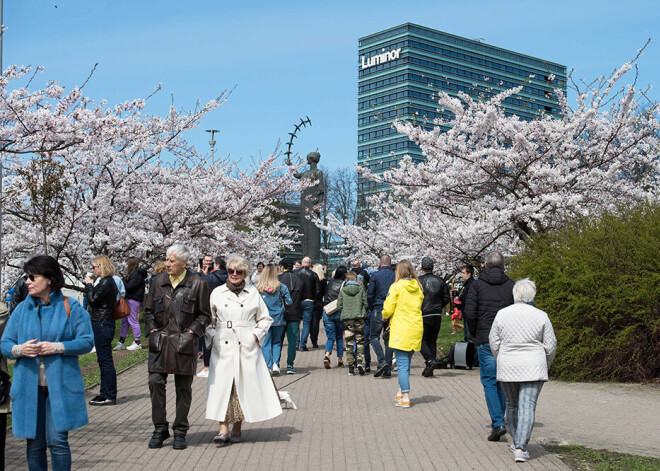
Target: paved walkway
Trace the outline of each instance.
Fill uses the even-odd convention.
[[[73,457],[73,469],[106,471],[119,469],[164,470],[201,469],[340,470],[349,468],[389,470],[421,469],[426,470],[504,470],[508,469],[565,470],[569,469],[556,456],[545,451],[539,442],[569,443],[660,457],[659,428],[660,388],[651,386],[569,384],[549,382],[540,395],[536,424],[529,449],[533,459],[522,466],[514,463],[508,440],[497,443],[488,442],[489,422],[478,371],[438,370],[433,378],[422,378],[422,357],[415,353],[411,373],[412,409],[394,408],[393,402],[397,387],[397,378],[347,377],[347,369],[322,369],[322,350],[298,353],[296,364],[299,374],[275,378],[278,387],[291,393],[298,410],[287,409],[276,420],[243,426],[244,443],[218,449],[211,441],[217,430],[217,423],[205,420],[206,380],[195,378],[187,450],[173,451],[170,438],[163,449],[151,450],[146,447],[152,431],[146,364],[135,367],[118,376],[120,399],[115,407],[89,407],[90,425],[69,434]],[[25,470],[25,442],[14,439],[8,432],[7,470]],[[174,385],[170,379],[168,400],[171,413],[174,409]],[[97,392],[93,390],[88,392],[89,399]]]

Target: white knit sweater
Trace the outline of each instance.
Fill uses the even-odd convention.
[[[545,312],[525,303],[516,303],[499,311],[492,325],[489,337],[490,348],[497,361],[497,381],[509,382],[548,381],[548,370],[554,357],[557,343],[551,323]]]

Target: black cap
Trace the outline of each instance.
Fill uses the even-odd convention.
[[[430,271],[433,270],[434,263],[432,259],[429,257],[423,257],[422,261],[421,262],[422,269],[426,271]]]
[[[292,269],[294,265],[294,259],[290,257],[285,257],[281,260],[280,265],[286,269]]]

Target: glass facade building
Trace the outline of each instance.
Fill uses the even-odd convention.
[[[434,128],[433,119],[438,118],[436,94],[440,91],[455,96],[462,91],[476,98],[486,98],[501,91],[523,85],[521,92],[506,99],[503,105],[506,114],[530,120],[541,114],[561,115],[554,89],[559,88],[566,90],[567,71],[564,65],[489,45],[477,40],[465,38],[409,23],[359,38],[358,66],[358,165],[369,168],[378,174],[394,166],[407,154],[419,163],[424,159],[421,150],[405,136],[397,133],[391,124],[396,120],[411,120],[428,129]],[[358,180],[358,207],[364,209],[365,196],[385,189],[376,182],[371,182],[360,176]]]

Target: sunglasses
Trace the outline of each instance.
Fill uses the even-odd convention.
[[[35,281],[36,277],[42,276],[40,275],[28,274],[27,277],[27,279],[33,282]]]
[[[227,269],[228,274],[231,275],[235,274],[239,275],[243,275],[244,273],[244,271],[242,270],[235,270],[231,268]]]

